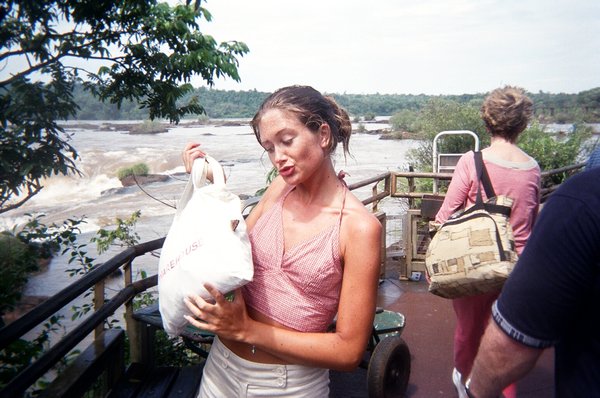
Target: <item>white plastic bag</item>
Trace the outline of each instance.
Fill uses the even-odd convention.
[[[248,238],[244,219],[241,213],[241,202],[238,196],[228,191],[226,187],[222,168],[216,160],[208,156],[194,161],[191,176],[177,207],[177,211],[164,243],[159,260],[158,279],[159,307],[165,331],[171,336],[179,335],[187,323],[183,314],[191,315],[184,302],[184,298],[194,293],[206,299],[212,298],[203,285],[208,282],[224,294],[229,292],[252,280],[253,274],[253,266],[250,242]],[[205,185],[207,171],[209,164],[213,174],[213,184]]]

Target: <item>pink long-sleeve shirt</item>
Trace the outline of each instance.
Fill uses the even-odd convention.
[[[532,158],[526,162],[512,162],[497,158],[483,151],[483,159],[496,195],[504,195],[514,199],[510,220],[513,230],[517,254],[521,253],[529,236],[538,211],[540,194],[540,169],[536,161]],[[443,223],[456,211],[463,207],[468,208],[474,204],[477,192],[476,179],[476,174],[473,151],[469,151],[459,159],[442,206],[436,216],[436,222]],[[482,193],[484,202],[487,198],[485,192],[482,185]]]

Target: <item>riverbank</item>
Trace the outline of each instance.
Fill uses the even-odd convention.
[[[207,126],[222,127],[249,126],[249,120],[242,119],[224,120],[184,120],[177,125],[164,121],[157,120],[153,121],[148,120],[142,121],[76,121],[78,120],[58,122],[60,126],[69,130],[88,130],[112,132],[125,132],[131,134],[151,134],[166,133],[172,128],[176,127],[185,128],[191,128]]]

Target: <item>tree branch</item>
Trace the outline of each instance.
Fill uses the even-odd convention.
[[[28,75],[34,72],[57,62],[61,59],[70,57],[89,60],[104,60],[117,63],[122,65],[121,60],[125,57],[113,57],[91,56],[79,56],[81,55],[67,53],[59,55],[54,58],[50,59],[46,62],[31,66],[28,70],[12,75],[11,77],[0,82],[0,87],[8,85],[19,79]]]
[[[0,82],[0,86],[8,85],[19,79],[43,68],[58,62],[63,58],[70,57],[82,59],[103,60],[119,63],[123,56],[114,57],[93,55],[87,56],[80,55],[79,52],[88,47],[107,42],[109,43],[119,38],[123,34],[108,33],[107,35],[103,35],[93,40],[86,41],[77,46],[75,46],[68,52],[54,54],[45,61],[37,64],[32,64],[28,56],[36,51],[27,51],[23,50],[8,52],[0,54],[0,61],[15,56],[23,55],[27,57],[29,69],[15,74],[8,78]],[[72,40],[81,37],[85,38],[86,34],[79,32],[71,32],[63,34],[47,35],[48,39],[59,41],[68,39]]]
[[[5,207],[4,206],[5,201],[1,203],[0,208],[0,214],[4,213],[19,207],[28,201],[34,196],[38,193],[40,192],[43,187],[39,186],[35,191],[30,191],[26,197],[19,201],[9,205]]]

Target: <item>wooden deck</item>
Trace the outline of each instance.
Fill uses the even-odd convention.
[[[382,308],[404,314],[406,319],[406,325],[402,334],[411,352],[411,375],[406,396],[415,398],[446,397],[452,398],[458,396],[451,380],[453,348],[452,338],[455,322],[451,301],[435,296],[427,291],[426,281],[399,281],[395,263],[392,263],[393,270],[388,268],[386,276],[380,284],[378,304]],[[551,397],[554,395],[553,362],[553,350],[549,350],[542,355],[537,365],[530,374],[518,383],[519,398]],[[331,371],[330,398],[367,398],[367,371],[362,367],[353,372],[343,372]],[[182,374],[178,376],[173,370],[158,369],[154,372],[171,372],[173,383],[169,396],[190,396],[178,395],[190,390],[178,388]],[[147,395],[149,389],[155,388],[155,392],[166,390],[164,385],[155,386],[151,384],[137,388],[139,392]],[[192,383],[197,382],[197,374],[189,374],[195,370],[187,369],[187,375]],[[148,379],[165,379],[159,375]],[[153,395],[158,397],[167,395]]]
[[[388,310],[399,312],[405,314],[406,324],[402,335],[411,352],[411,374],[406,397],[420,398],[443,397],[458,397],[451,379],[453,365],[453,335],[455,324],[455,317],[451,302],[427,292],[427,284],[423,279],[419,282],[398,280],[397,263],[388,263],[386,270],[386,277],[380,285],[378,301],[378,305]],[[518,398],[554,397],[554,369],[553,350],[549,349],[544,353],[533,370],[522,380],[518,383]],[[366,390],[366,371],[361,368],[352,373],[331,372],[331,398],[368,398]]]

